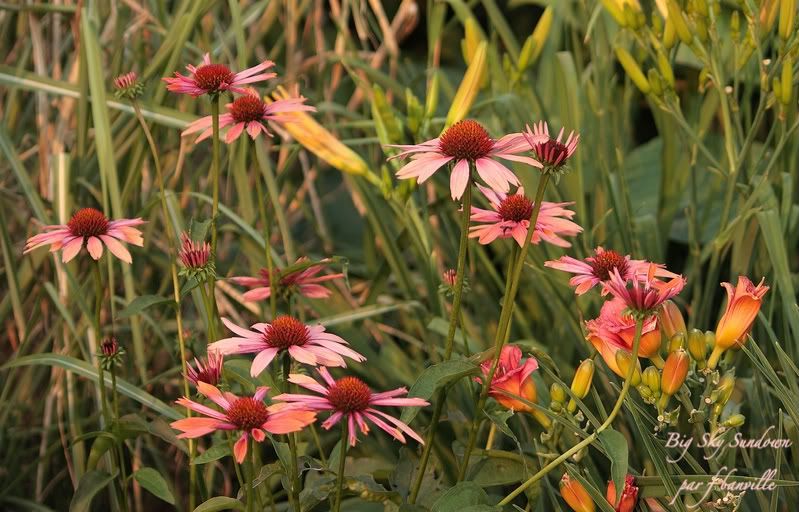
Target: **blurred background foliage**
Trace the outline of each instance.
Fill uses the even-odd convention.
[[[90,384],[94,369],[73,363],[94,351],[86,295],[91,288],[86,261],[61,266],[43,251],[21,257],[23,241],[43,223],[64,222],[78,206],[104,206],[116,217],[145,217],[145,249],[134,251],[133,266],[114,264],[116,334],[129,348],[123,377],[130,387],[124,407],[152,434],[130,440],[136,464],[158,468],[179,502],[185,490],[185,448],[164,425],[181,390],[174,318],[167,307],[124,310],[137,296],[169,296],[167,246],[147,146],[129,104],[110,94],[112,77],[135,69],[146,85],[141,107],[155,134],[169,187],[170,221],[179,231],[208,218],[210,147],[179,135],[188,122],[210,112],[207,100],[169,95],[160,79],[209,53],[238,70],[268,58],[276,62],[277,84],[306,96],[319,112],[312,117],[356,155],[303,136],[303,127],[265,142],[242,139],[223,148],[222,220],[217,269],[220,277],[252,274],[265,265],[265,246],[283,267],[299,256],[338,256],[348,275],[330,301],[306,301],[303,310],[352,342],[370,362],[351,368],[376,388],[413,384],[424,368],[439,359],[447,321],[447,300],[439,291],[442,271],[454,265],[458,238],[457,205],[448,198],[448,177],[438,175],[423,187],[394,180],[391,144],[427,141],[458,118],[478,118],[496,138],[540,119],[582,135],[571,173],[549,188],[547,199],[573,202],[583,232],[568,250],[542,245],[532,249],[515,314],[512,340],[540,358],[539,402],[545,405],[552,380],[570,381],[576,364],[593,351],[583,338],[582,321],[598,314],[598,297],[575,298],[564,274],[544,269],[543,262],[566,253],[581,259],[599,245],[666,265],[689,279],[680,303],[692,328],[713,329],[724,297],[718,283],[744,274],[772,285],[749,346],[736,355],[738,390],[730,406],[748,416],[742,431],[755,435],[771,424],[798,446],[799,397],[799,313],[796,306],[799,169],[795,83],[798,41],[792,24],[783,38],[780,0],[654,2],[573,0],[321,1],[150,0],[34,2],[0,2],[0,204],[2,357],[12,366],[0,372],[0,501],[7,510],[65,510],[83,473],[96,413]],[[499,313],[509,244],[471,245],[460,354],[488,350]],[[708,465],[663,465],[663,440],[652,435],[652,412],[632,406],[620,428],[630,442],[630,469],[641,475],[642,495],[660,495],[684,475],[713,473]],[[537,432],[524,419],[512,418],[519,440],[502,436],[502,459],[486,453],[473,479],[494,495],[527,477],[536,463]],[[436,451],[437,469],[425,482],[422,504],[430,507],[451,482],[452,464],[473,413],[470,385],[464,380],[453,391]],[[351,453],[362,472],[401,494],[406,493],[415,453],[375,434]],[[794,480],[796,452],[753,451],[728,461],[755,475],[777,466],[779,479]],[[263,317],[257,305],[242,303],[240,290],[223,280],[217,289],[220,312],[244,323]],[[185,308],[191,353],[204,354],[202,301],[197,297]],[[603,367],[586,405],[602,417],[618,381]],[[785,510],[798,496],[790,489],[750,495],[749,510]],[[203,467],[207,485],[231,496],[231,467],[223,459]],[[559,510],[555,479],[530,492],[532,510]],[[600,494],[608,477],[608,458],[590,451],[582,461]],[[396,499],[377,494],[347,510],[396,510]],[[262,180],[271,226],[260,223],[255,183]],[[134,487],[139,511],[168,506]],[[536,171],[519,165],[515,168],[527,191],[536,186]],[[245,361],[230,360],[228,371],[246,373]],[[338,434],[323,434],[323,445],[332,448]],[[686,23],[692,39],[668,24]],[[418,429],[427,425],[424,412],[414,421]]]

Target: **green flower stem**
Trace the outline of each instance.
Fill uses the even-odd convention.
[[[151,154],[156,172],[156,176],[165,231],[167,238],[168,252],[175,308],[176,326],[181,360],[183,380],[183,390],[186,397],[190,396],[190,389],[187,377],[187,367],[185,343],[181,304],[180,286],[178,278],[176,248],[178,240],[173,232],[167,205],[164,179],[156,144],[149,128],[142,114],[139,103],[135,99],[132,103],[136,117],[145,135]],[[197,445],[194,439],[188,439],[189,455],[189,507],[192,511],[196,504],[197,474],[197,467],[193,463],[197,450]],[[187,415],[191,417],[192,411],[187,408]]]
[[[471,454],[475,446],[481,414],[487,400],[491,382],[498,366],[502,349],[510,334],[510,323],[520,279],[540,211],[543,198],[550,176],[546,173],[541,175],[534,201],[534,205],[530,219],[530,223],[524,244],[519,252],[518,257],[509,270],[510,274],[509,286],[506,290],[494,343],[493,361],[489,373],[484,377],[482,390],[478,400],[464,456],[459,472],[458,481],[463,481],[468,467]]]
[[[293,511],[300,511],[299,494],[300,483],[298,467],[298,457],[296,439],[294,432],[287,435],[290,452],[290,470],[291,474],[289,479],[290,483],[290,489],[288,489],[288,493],[291,506]],[[289,374],[291,370],[291,359],[288,353],[284,353],[283,363],[284,392],[290,393],[290,385],[288,379]]]
[[[472,182],[471,174],[464,191],[461,219],[461,232],[459,246],[454,294],[447,336],[445,343],[444,360],[450,360],[453,349],[454,338],[460,314],[463,286],[465,278],[468,241],[472,196]],[[428,431],[425,440],[424,447],[419,467],[409,499],[409,504],[414,504],[418,496],[432,449],[435,443],[435,436],[438,424],[444,408],[447,394],[446,389],[442,388],[436,393],[435,406]],[[470,163],[470,174],[474,164]]]
[[[348,423],[345,418],[340,421],[341,427],[341,435],[338,466],[337,477],[335,503],[334,501],[333,512],[339,512],[340,510],[343,492],[346,455],[348,447]]]
[[[274,320],[277,315],[277,299],[274,286],[272,286],[274,263],[272,258],[272,254],[270,242],[271,238],[271,228],[269,219],[267,215],[264,192],[262,187],[260,178],[257,175],[255,180],[256,186],[256,193],[258,197],[258,201],[259,213],[261,217],[263,225],[263,232],[266,262],[267,262],[267,270],[270,282],[270,287],[273,293],[270,293],[269,301],[271,314],[270,320]]]
[[[595,441],[603,431],[609,428],[621,409],[625,398],[627,395],[631,385],[631,379],[637,365],[631,364],[628,369],[620,395],[610,413],[604,422],[591,434],[545,466],[504,498],[498,505],[503,506],[509,504],[512,500],[526,489],[541,479],[552,470],[570,457]],[[638,356],[643,324],[643,317],[639,316],[636,320],[635,334],[632,347],[633,361],[637,360]]]
[[[100,263],[96,262],[93,266],[94,270],[95,284],[95,330],[96,344],[99,351],[101,349],[102,339],[101,314],[103,291],[101,274],[100,269]],[[104,369],[99,355],[97,358],[98,380],[101,407],[104,424],[106,428],[111,424],[111,416],[108,408],[106,396],[104,373]]]
[[[215,94],[211,97],[212,137],[212,160],[211,164],[212,184],[212,208],[211,231],[211,249],[212,257],[216,262],[217,258],[218,222],[220,177],[220,138],[219,117],[220,101],[219,94]],[[211,309],[208,313],[209,317],[209,331],[214,334],[211,336],[215,339],[216,322],[215,275],[209,274],[207,284],[209,288],[210,304]]]
[[[255,469],[255,457],[254,442],[251,436],[247,439],[248,447],[248,451],[250,455],[250,461],[248,465],[245,488],[246,490],[246,512],[252,512],[254,504],[253,494],[254,496],[253,481],[253,477]]]

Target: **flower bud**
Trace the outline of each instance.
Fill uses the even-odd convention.
[[[608,12],[620,26],[625,27],[627,21],[624,12],[623,6],[615,0],[601,0],[601,2],[605,8]]]
[[[653,366],[649,366],[643,371],[642,376],[642,381],[643,385],[647,387],[651,391],[654,396],[656,396],[660,393],[661,383],[661,377],[660,372],[657,368]]]
[[[687,333],[687,328],[683,316],[679,308],[672,300],[664,302],[658,314],[660,323],[667,338],[670,339],[677,333]],[[671,69],[666,58],[665,66],[661,66],[660,59],[657,65],[661,68],[665,67],[670,73]],[[660,51],[659,56],[663,56],[665,60],[664,54]],[[673,83],[673,75],[672,80]]]
[[[651,68],[647,70],[647,78],[650,85],[652,94],[657,97],[663,96],[664,91],[662,81],[658,73],[655,69]]]
[[[672,67],[667,56],[660,48],[657,53],[657,64],[659,71],[668,87],[673,89],[675,86],[675,78]],[[679,308],[671,301],[667,301],[664,305],[664,309],[669,308],[670,310],[669,315],[675,317],[672,321],[675,332],[681,330],[685,333],[685,322]]]
[[[114,79],[115,96],[120,99],[124,98],[133,100],[139,97],[143,93],[144,85],[138,81],[138,77],[136,72],[130,72],[119,76]]]
[[[656,37],[660,38],[662,36],[662,32],[664,28],[664,22],[662,18],[655,9],[653,10],[651,16],[651,24],[652,30]]]
[[[781,87],[780,96],[780,100],[784,106],[788,106],[791,101],[793,89],[793,67],[791,55],[786,55],[783,61],[780,89]]]
[[[745,416],[741,414],[733,414],[723,422],[723,425],[727,427],[736,428],[742,426],[745,422]]]
[[[551,29],[553,18],[553,10],[552,6],[548,6],[539,19],[533,32],[526,40],[520,53],[518,63],[518,69],[522,71],[536,62],[544,47]]]
[[[593,359],[585,359],[580,365],[576,371],[572,382],[571,389],[572,392],[577,398],[582,399],[588,394],[592,383],[595,367]],[[568,411],[572,413],[576,410],[577,404],[574,400],[570,400],[568,406]]]
[[[669,19],[666,19],[663,37],[663,44],[665,48],[669,50],[674,47],[676,43],[677,37],[675,26],[673,22]]]
[[[100,345],[100,352],[97,354],[101,364],[104,369],[109,370],[116,366],[120,366],[122,363],[122,359],[125,354],[124,348],[120,345],[115,337],[111,336],[111,337],[104,339]]]
[[[712,353],[709,359],[708,366],[712,369],[716,367],[722,353],[733,346],[739,346],[746,342],[747,336],[760,309],[763,297],[770,288],[764,285],[763,280],[756,286],[746,276],[739,276],[737,284],[734,288],[731,283],[721,283],[727,292],[727,303],[725,311],[718,323],[716,330],[715,345]]]
[[[635,509],[637,502],[639,489],[635,484],[635,480],[633,476],[628,474],[625,478],[624,488],[620,494],[618,501],[616,501],[616,488],[613,480],[609,481],[606,493],[606,499],[614,508],[616,512],[631,512]]]
[[[675,0],[666,0],[669,17],[668,16],[668,21],[673,23],[675,31],[682,42],[687,45],[691,43],[693,37],[691,29],[689,27],[679,6]]]
[[[586,490],[579,482],[570,478],[565,472],[560,482],[560,492],[562,497],[574,512],[595,512],[595,504]]]
[[[619,46],[616,46],[615,51],[617,58],[627,74],[633,82],[643,94],[649,94],[651,87],[645,76],[633,57],[623,48]]]
[[[759,15],[760,25],[764,35],[771,31],[777,18],[777,15],[781,6],[781,0],[762,0]]]
[[[783,41],[787,41],[791,36],[793,32],[794,22],[797,6],[796,0],[780,0],[779,11],[779,34]]]
[[[481,41],[475,49],[463,78],[453,99],[447,115],[445,126],[449,127],[459,121],[464,119],[470,110],[476,98],[487,70],[487,41]]]
[[[661,381],[661,391],[665,394],[670,396],[676,393],[680,388],[684,382],[687,376],[690,363],[690,359],[687,352],[682,348],[668,355],[664,366]]]
[[[740,36],[740,19],[739,12],[736,10],[732,12],[730,22],[730,28],[731,34],[733,41],[737,41]]]
[[[685,344],[685,335],[681,332],[673,335],[669,342],[668,352],[670,353],[675,351],[681,348],[684,348]]]
[[[722,407],[727,404],[733,393],[735,385],[735,378],[733,373],[728,372],[721,378],[715,390],[711,394],[711,399],[718,405]]]
[[[553,383],[550,388],[550,397],[552,402],[556,402],[563,403],[567,400],[567,394],[564,388],[558,383]]]
[[[692,329],[688,337],[688,351],[690,355],[697,363],[697,365],[700,369],[705,367],[705,365],[707,354],[707,348],[706,335],[697,329]]]
[[[637,359],[633,362],[633,357],[631,353],[624,350],[618,350],[615,355],[615,359],[618,367],[622,375],[628,375],[631,367],[634,363],[634,367],[632,375],[630,379],[630,384],[635,387],[637,387],[641,381],[640,364]]]

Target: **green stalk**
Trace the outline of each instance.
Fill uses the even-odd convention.
[[[552,470],[570,457],[595,441],[601,433],[609,427],[620,411],[631,384],[631,379],[636,367],[635,363],[629,366],[621,392],[613,408],[607,418],[596,430],[596,431],[552,461],[527,480],[498,503],[499,507],[509,504],[512,500],[526,489],[542,478]],[[643,317],[639,316],[636,320],[636,327],[632,350],[633,357],[633,361],[638,360],[638,355],[643,325]]]
[[[260,179],[257,175],[255,180],[256,186],[256,193],[258,197],[258,201],[259,213],[261,217],[263,225],[263,234],[265,246],[265,254],[271,291],[269,299],[271,314],[270,320],[273,320],[277,314],[277,308],[275,288],[272,283],[274,279],[273,273],[274,265],[270,243],[271,235],[270,223],[267,215],[265,199]]]
[[[540,177],[525,242],[520,251],[517,260],[511,268],[510,289],[506,287],[504,299],[494,343],[494,352],[492,365],[489,372],[483,380],[482,390],[478,401],[461,467],[459,471],[458,481],[463,481],[468,467],[471,454],[475,446],[481,414],[487,400],[490,386],[497,368],[502,349],[510,334],[510,323],[521,274],[531,242],[541,207],[545,190],[549,180],[549,174],[544,173]]]
[[[212,256],[216,262],[217,257],[218,221],[219,192],[220,170],[220,149],[219,116],[219,94],[216,94],[211,97],[212,123],[212,160],[211,164],[212,182],[212,216],[211,225],[212,229],[211,238],[211,246]],[[212,311],[209,312],[209,320],[215,319],[215,276],[209,274],[208,283],[210,294]]]
[[[460,313],[463,287],[466,270],[466,265],[472,193],[472,180],[470,175],[463,198],[461,221],[461,232],[457,264],[455,289],[447,336],[445,342],[444,360],[450,360],[453,349],[454,339]],[[436,404],[431,419],[431,423],[425,440],[424,447],[419,467],[409,499],[409,504],[414,504],[418,496],[435,439],[436,430],[446,401],[446,389],[442,388],[437,393],[435,400]],[[470,163],[470,174],[474,164]]]
[[[187,366],[184,333],[182,317],[180,287],[178,277],[176,256],[173,241],[177,244],[177,238],[172,231],[172,226],[169,217],[166,199],[165,184],[156,145],[151,132],[143,116],[138,102],[133,99],[132,104],[138,121],[146,137],[154,164],[159,191],[160,201],[165,230],[169,247],[168,254],[170,261],[170,268],[175,306],[177,332],[182,368],[184,396],[190,396],[190,389],[187,377]],[[197,446],[194,439],[188,439],[189,453],[189,476],[190,482],[189,507],[192,511],[196,505],[197,467],[193,463],[196,453]],[[187,407],[187,414],[190,418],[192,412]]]
[[[348,424],[346,418],[340,421],[341,427],[341,434],[339,460],[337,476],[336,493],[333,512],[339,512],[340,510],[343,492],[344,476],[346,456],[348,445]]]
[[[99,262],[95,262],[93,266],[94,270],[96,295],[95,296],[95,328],[96,344],[99,349],[102,343],[101,318],[102,300],[103,292]],[[111,423],[111,417],[107,405],[104,374],[104,369],[98,356],[97,360],[98,378],[98,382],[102,413],[104,422],[106,429]]]
[[[293,510],[300,511],[299,494],[300,481],[298,471],[298,461],[296,440],[294,432],[287,434],[290,452],[290,488],[288,491],[289,499]],[[284,355],[283,366],[284,387],[286,393],[290,392],[288,378],[291,368],[291,359],[287,351]]]
[[[247,441],[248,445],[248,450],[250,454],[250,463],[248,464],[249,468],[247,472],[246,484],[246,512],[252,512],[254,503],[253,494],[254,494],[253,483],[253,477],[256,463],[255,460],[254,440],[250,436]]]

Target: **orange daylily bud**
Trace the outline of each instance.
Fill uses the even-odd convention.
[[[591,387],[595,366],[593,359],[585,359],[580,365],[576,371],[572,382],[571,389],[572,392],[577,398],[582,399],[587,395]],[[577,409],[577,404],[574,400],[570,400],[568,406],[568,411],[573,413]]]
[[[661,381],[661,392],[670,396],[676,393],[682,385],[686,379],[690,363],[690,359],[688,354],[684,349],[680,349],[668,355],[663,369]]]
[[[628,474],[625,479],[625,484],[617,503],[616,500],[616,490],[615,485],[612,480],[608,482],[608,486],[606,496],[608,502],[613,506],[614,506],[615,512],[632,512],[636,506],[639,488],[633,484],[635,484],[635,480],[633,476]]]
[[[672,339],[675,334],[681,333],[685,334],[687,331],[686,325],[682,314],[679,307],[671,300],[664,302],[658,315],[662,327],[667,339]]]
[[[733,346],[740,346],[745,343],[748,334],[761,306],[762,298],[770,287],[763,285],[764,279],[756,286],[745,276],[739,276],[737,286],[733,287],[731,283],[721,283],[727,292],[727,304],[726,309],[717,326],[715,340],[715,346],[709,360],[708,365],[711,369],[715,368],[722,353]]]
[[[595,512],[595,504],[584,487],[577,481],[570,478],[565,472],[560,483],[560,488],[561,496],[571,508],[574,512]]]

